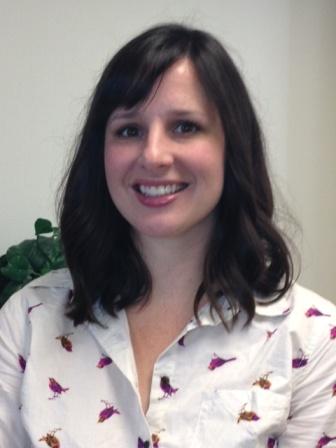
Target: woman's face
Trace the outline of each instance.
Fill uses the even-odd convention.
[[[142,104],[130,109],[119,108],[114,111],[108,120],[105,137],[105,169],[107,184],[112,200],[119,211],[130,224],[138,235],[161,238],[172,238],[194,232],[201,237],[211,230],[213,223],[213,212],[222,194],[224,175],[225,139],[219,115],[214,105],[209,102],[199,81],[192,63],[187,59],[181,59],[172,65],[164,74],[160,83],[155,85],[149,98]]]

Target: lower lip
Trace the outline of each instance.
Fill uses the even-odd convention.
[[[143,205],[154,208],[163,207],[173,202],[177,197],[179,193],[169,194],[171,195],[156,196],[152,197],[150,196],[146,196],[136,191],[135,192],[136,196],[139,202]]]

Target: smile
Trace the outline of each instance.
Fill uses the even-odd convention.
[[[157,186],[149,185],[135,185],[134,187],[136,191],[147,197],[159,197],[174,194],[179,192],[187,188],[188,184],[184,183],[180,183],[182,184],[156,185]]]

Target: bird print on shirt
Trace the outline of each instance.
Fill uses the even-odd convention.
[[[300,356],[297,357],[292,360],[292,366],[294,369],[303,367],[307,365],[308,361],[308,359],[302,350],[303,349],[299,349],[298,352]]]
[[[272,330],[266,330],[266,341],[267,341],[277,332],[277,328],[275,328],[275,329],[271,331]]]
[[[102,356],[99,360],[97,365],[96,366],[96,367],[101,369],[111,364],[112,364],[112,360],[109,356],[102,354]]]
[[[326,314],[321,312],[319,309],[314,306],[311,306],[305,313],[306,317],[310,318],[311,317],[318,317],[323,316],[330,317],[330,314]]]
[[[59,440],[55,435],[56,432],[61,431],[60,427],[49,432],[44,436],[39,439],[39,441],[43,441],[46,442],[47,445],[52,448],[60,448],[61,446]]]
[[[105,404],[105,408],[99,413],[99,416],[98,423],[101,423],[113,416],[115,414],[120,414],[119,410],[115,408],[114,407],[112,404],[104,400],[101,400],[101,402]]]
[[[138,437],[138,441],[137,448],[148,448],[150,447],[150,443],[148,440],[144,441],[141,437]],[[158,435],[156,434],[152,434],[151,438],[152,440],[152,448],[160,448],[159,443],[160,440]]]
[[[261,418],[253,411],[246,411],[246,407],[247,403],[245,403],[240,411],[238,416],[237,423],[240,423],[240,421],[245,421],[252,422],[257,421]]]
[[[24,373],[26,368],[26,361],[24,357],[22,355],[18,354],[18,362],[21,369],[21,372]]]
[[[49,378],[49,389],[53,392],[53,396],[48,399],[51,400],[52,400],[59,397],[61,394],[66,392],[70,389],[67,387],[68,388],[64,388],[53,378]]]
[[[234,361],[238,358],[234,357],[233,357],[225,359],[218,356],[214,353],[212,358],[208,366],[209,371],[210,370],[214,370],[219,367],[220,367],[229,362]]]
[[[29,314],[33,311],[32,310],[42,305],[42,303],[38,303],[38,304],[31,306],[28,307],[27,313]]]
[[[331,326],[330,333],[330,339],[336,339],[336,326]]]
[[[272,437],[270,437],[269,439],[268,437],[267,444],[267,448],[277,448],[278,446],[278,440]]]
[[[148,448],[150,447],[150,443],[147,439],[145,442],[142,438],[138,437],[137,448]]]
[[[273,373],[274,372],[270,371],[268,372],[253,383],[253,386],[257,385],[263,389],[270,389],[270,388],[272,384],[268,378],[271,373]]]
[[[196,428],[197,413],[201,404],[196,399],[206,390],[205,401],[209,391],[236,387],[239,393],[228,395],[227,413],[220,413],[220,423],[215,414],[208,427],[208,413],[195,433],[202,446],[213,446],[207,442],[214,438],[210,428],[226,424],[244,437],[247,431],[257,440],[251,441],[251,447],[258,444],[266,448],[280,448],[287,438],[286,430],[280,436],[276,424],[286,426],[287,413],[274,413],[278,404],[266,395],[281,392],[284,369],[270,357],[280,355],[284,346],[293,355],[286,359],[286,375],[289,362],[298,373],[316,362],[315,354],[319,352],[310,342],[310,331],[324,354],[331,353],[336,343],[336,319],[323,303],[314,299],[287,310],[299,314],[294,321],[293,327],[298,336],[289,340],[280,340],[285,331],[280,310],[275,318],[266,316],[255,332],[244,329],[244,344],[238,346],[240,335],[238,331],[221,337],[216,326],[184,332],[158,361],[157,372],[161,373],[154,385],[158,391],[153,401],[159,412],[172,412],[172,416],[167,417],[178,420],[180,413],[190,414],[190,425]],[[13,368],[17,376],[24,374],[26,384],[34,383],[36,397],[44,400],[46,411],[44,417],[50,418],[49,422],[37,418],[29,424],[36,439],[29,443],[37,447],[67,448],[68,433],[78,440],[86,434],[97,434],[97,440],[109,440],[107,433],[111,434],[124,446],[136,448],[161,448],[171,441],[180,446],[189,446],[185,429],[167,433],[167,441],[156,425],[149,432],[139,418],[142,404],[135,394],[128,393],[129,381],[117,354],[118,346],[105,345],[106,338],[101,336],[94,326],[82,327],[80,331],[65,321],[48,319],[48,311],[56,309],[41,302],[39,296],[30,302],[31,307],[23,309],[33,345],[20,347],[12,353]],[[335,445],[336,435],[334,421],[328,423],[326,411],[324,423],[317,418],[313,428],[307,428],[307,437],[312,448],[331,448]],[[269,349],[270,362],[262,360],[261,369],[247,371],[242,387],[234,381],[241,381],[238,366],[244,371],[244,359],[257,359],[260,354],[260,347]],[[336,409],[336,378],[331,374],[323,389],[323,396],[327,406]],[[30,403],[17,401],[16,406],[25,415],[35,414]],[[219,428],[216,440],[218,446],[231,445]],[[112,321],[121,336],[125,330],[121,320]],[[241,398],[240,388],[252,394],[253,400]],[[73,417],[84,424],[74,428],[71,424]],[[85,406],[86,395],[94,406]],[[323,412],[322,396],[318,412]],[[263,412],[264,398],[268,408]],[[290,428],[295,427],[296,422],[294,417]],[[131,421],[131,431],[125,430]],[[219,397],[218,403],[222,404],[223,395]],[[292,386],[291,382],[286,376],[287,385]],[[88,388],[86,379],[94,386]],[[48,331],[39,333],[39,327]],[[40,323],[48,322],[47,328]],[[304,322],[301,333],[300,322]],[[201,345],[197,347],[198,337]]]
[[[169,397],[175,394],[178,390],[178,388],[175,388],[171,386],[169,377],[165,376],[162,376],[160,382],[160,387],[161,389],[164,393],[163,397],[159,398],[161,399]]]
[[[67,334],[58,336],[54,339],[61,341],[61,345],[66,351],[71,352],[73,348],[71,340],[68,338],[74,333],[69,333]]]
[[[159,437],[157,434],[152,434],[151,439],[152,437],[152,444],[153,448],[160,448],[159,445],[160,438]]]
[[[336,436],[334,437],[330,437],[324,433],[323,434],[323,435],[319,440],[316,446],[316,448],[322,448],[328,445],[331,441],[336,440]]]

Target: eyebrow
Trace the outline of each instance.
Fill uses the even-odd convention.
[[[110,118],[113,120],[118,119],[127,119],[132,118],[138,114],[140,112],[137,110],[131,109],[133,110],[123,110],[117,111],[112,113]]]
[[[135,117],[141,113],[138,107],[137,109],[125,110],[116,111],[111,114],[111,120],[126,119],[131,119]],[[206,117],[207,115],[206,113],[199,111],[195,110],[181,109],[173,109],[168,111],[168,115],[170,115],[180,117],[188,117],[197,115],[198,116],[202,116]]]

